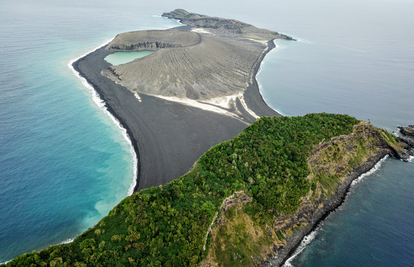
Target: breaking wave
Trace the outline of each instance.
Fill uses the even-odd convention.
[[[112,38],[94,49],[90,51],[79,57],[72,60],[68,63],[68,67],[72,70],[75,76],[79,78],[84,86],[91,92],[94,103],[110,117],[115,124],[120,130],[123,136],[128,143],[130,147],[130,152],[133,158],[134,170],[134,177],[132,182],[128,190],[128,195],[132,194],[137,183],[138,161],[137,155],[132,144],[132,142],[125,128],[121,124],[108,110],[104,101],[100,97],[98,93],[88,81],[80,75],[80,73],[73,67],[73,63],[109,43],[114,39]]]

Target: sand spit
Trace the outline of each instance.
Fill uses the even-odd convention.
[[[137,184],[135,191],[153,186],[164,184],[186,173],[200,156],[214,145],[234,137],[259,117],[280,115],[265,104],[260,94],[255,77],[261,62],[268,51],[274,48],[272,40],[264,44],[240,37],[219,36],[205,33],[201,30],[193,31],[194,27],[183,26],[177,29],[135,32],[119,34],[107,47],[103,47],[74,62],[73,66],[94,88],[105,102],[107,108],[123,126],[131,139],[138,158]],[[138,59],[126,64],[113,66],[103,59],[115,51],[136,51],[151,50],[155,52],[146,57]]]

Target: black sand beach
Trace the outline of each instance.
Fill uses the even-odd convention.
[[[234,137],[255,120],[243,107],[241,102],[237,99],[236,107],[240,111],[239,118],[223,115],[144,94],[139,94],[141,101],[137,99],[131,91],[107,78],[101,75],[101,71],[112,66],[103,59],[114,51],[106,51],[104,46],[98,49],[73,63],[73,67],[91,84],[105,102],[108,109],[121,123],[130,137],[138,158],[137,184],[134,191],[164,184],[185,174],[199,157],[214,145]],[[279,114],[267,106],[260,94],[256,79],[248,86],[244,94],[244,99],[249,109],[259,116],[280,116]],[[274,48],[273,41],[269,41],[267,50],[263,52],[255,64],[253,77],[255,77],[261,63],[267,52]]]

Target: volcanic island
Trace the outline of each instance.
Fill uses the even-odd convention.
[[[328,214],[342,203],[352,182],[388,156],[406,160],[413,154],[414,140],[414,125],[399,128],[402,136],[398,138],[384,130],[347,115],[319,113],[296,117],[282,116],[267,106],[261,96],[255,76],[265,55],[275,47],[274,39],[295,40],[291,37],[234,20],[206,16],[177,9],[162,16],[175,19],[186,25],[174,29],[137,31],[119,34],[109,43],[75,62],[73,66],[94,88],[105,102],[107,108],[126,129],[138,156],[137,183],[134,194],[125,198],[94,226],[67,244],[62,244],[25,254],[7,263],[8,266],[281,266],[301,242]],[[119,51],[154,51],[148,55],[120,65],[112,65],[105,60],[106,56]]]
[[[255,76],[265,55],[275,47],[274,39],[294,40],[291,37],[234,20],[204,16],[178,9],[161,16],[180,20],[186,26],[165,30],[153,30],[130,32],[119,34],[108,45],[89,54],[75,62],[73,66],[94,88],[105,102],[108,109],[121,123],[126,129],[138,156],[137,186],[135,190],[161,185],[171,181],[186,173],[200,156],[214,145],[234,137],[258,118],[264,116],[280,116],[277,112],[267,106],[260,93]],[[125,64],[114,66],[105,61],[105,57],[117,51],[155,51],[149,55]]]

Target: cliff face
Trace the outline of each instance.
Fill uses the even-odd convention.
[[[407,153],[402,153],[403,155],[403,160],[407,160],[404,158],[407,158],[410,154],[410,156],[414,156],[414,154],[412,150],[409,150],[413,148],[414,148],[414,125],[410,125],[409,127],[401,127],[403,126],[398,127],[402,135],[397,138],[404,143],[403,147],[406,151],[410,151]]]
[[[176,97],[183,99],[204,100],[213,98],[241,94],[254,79],[254,69],[262,54],[268,48],[263,44],[255,41],[226,38],[219,38],[215,36],[205,36],[191,31],[166,30],[164,31],[155,31],[133,32],[119,35],[105,48],[111,50],[159,50],[147,56],[122,65],[113,66],[102,72],[103,75],[124,86],[133,92],[159,96]]]
[[[44,250],[23,255],[10,262],[6,266],[26,266],[33,263],[37,266],[146,266],[247,266],[269,265],[280,266],[301,240],[325,215],[340,204],[351,182],[361,174],[372,168],[376,162],[386,155],[397,155],[404,147],[393,135],[346,115],[321,113],[297,117],[265,117],[258,120],[232,139],[214,146],[199,159],[187,174],[167,184],[142,190],[126,198],[95,226],[85,232],[70,243],[50,247]]]
[[[120,34],[115,37],[105,49],[111,51],[141,51],[145,50],[156,51],[150,55],[121,65],[111,66],[101,72],[102,75],[127,88],[140,100],[139,94],[145,94],[199,107],[250,122],[261,116],[272,116],[276,113],[265,105],[260,95],[255,77],[264,55],[276,46],[271,41],[278,38],[293,40],[289,37],[269,30],[257,28],[251,25],[239,21],[210,17],[187,12],[183,10],[176,10],[170,13],[164,13],[163,16],[183,20],[183,23],[188,23],[184,30],[171,29],[167,30],[138,31]]]
[[[220,218],[213,227],[209,255],[201,266],[221,266],[229,264],[240,266],[251,266],[255,265],[268,266],[279,266],[283,263],[305,235],[311,231],[313,227],[331,211],[341,204],[352,181],[371,169],[381,159],[386,155],[399,156],[396,152],[401,149],[401,145],[390,134],[367,123],[361,123],[355,126],[352,134],[339,136],[315,146],[307,162],[311,172],[307,179],[312,181],[311,189],[306,196],[301,198],[301,203],[295,214],[280,214],[276,217],[270,218],[260,215],[251,216],[248,211],[252,208],[251,204],[242,202],[231,209],[223,210]]]
[[[269,30],[256,28],[255,26],[242,22],[236,20],[213,17],[188,12],[182,9],[177,9],[171,12],[166,12],[161,15],[165,17],[179,20],[180,22],[193,27],[198,28],[202,28],[213,33],[221,35],[236,36],[241,36],[253,38],[272,39],[277,39],[294,40],[292,37]]]
[[[106,50],[135,51],[139,51],[146,50],[155,51],[164,48],[175,48],[192,46],[198,44],[201,40],[200,35],[194,32],[187,31],[171,30],[147,30],[145,31],[136,31],[123,33],[119,34],[107,45]]]

